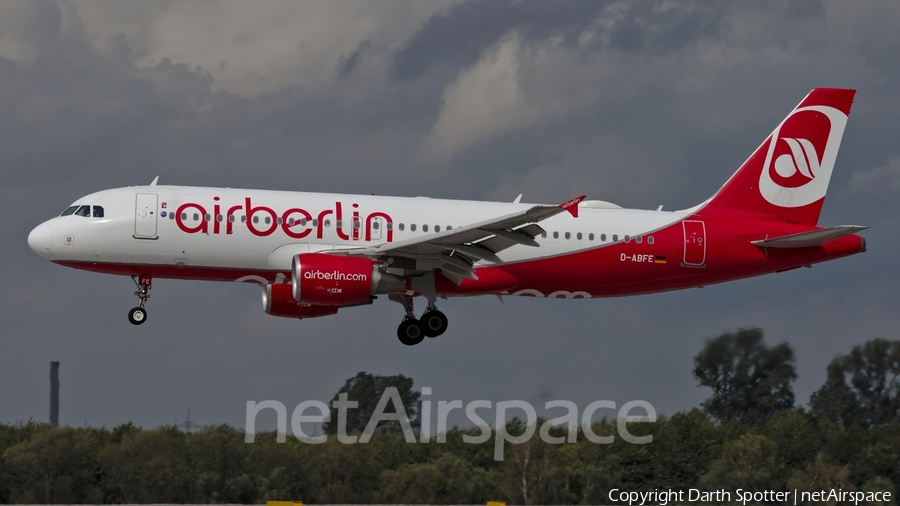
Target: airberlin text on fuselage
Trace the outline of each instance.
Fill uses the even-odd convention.
[[[344,241],[373,240],[373,235],[384,234],[380,239],[392,243],[393,227],[392,217],[383,212],[372,212],[362,219],[358,210],[359,205],[355,203],[351,204],[352,211],[350,219],[345,222],[343,215],[343,206],[341,202],[335,202],[333,209],[326,209],[319,212],[314,216],[307,210],[297,207],[290,208],[280,213],[268,206],[254,206],[250,197],[246,197],[243,204],[230,206],[222,213],[223,208],[219,203],[219,197],[213,197],[214,202],[211,214],[202,204],[189,202],[181,205],[176,209],[175,220],[178,228],[186,233],[223,234],[232,234],[236,222],[242,222],[253,235],[261,237],[269,236],[280,230],[289,237],[295,239],[305,238],[315,231],[315,238],[323,239],[325,223],[329,216],[334,218],[335,231],[339,239]],[[196,223],[186,224],[187,217],[193,214],[200,215]],[[242,213],[245,218],[241,220],[235,219],[235,213]],[[344,231],[344,227],[349,228],[349,233]]]

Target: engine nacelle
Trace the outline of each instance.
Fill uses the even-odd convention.
[[[293,258],[292,273],[293,298],[297,301],[311,304],[343,306],[369,303],[375,294],[399,292],[406,290],[406,278],[380,271],[378,267],[379,261],[365,258],[317,253],[302,253]]]
[[[293,297],[292,286],[288,284],[280,284],[276,285],[268,284],[262,286],[262,299],[264,310],[267,314],[275,316],[297,318],[309,318],[325,316],[336,314],[339,308],[337,306],[325,305],[314,305],[296,301]]]

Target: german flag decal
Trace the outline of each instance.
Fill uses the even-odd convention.
[[[656,255],[654,258],[654,263],[659,264],[665,264],[667,260],[667,256]]]

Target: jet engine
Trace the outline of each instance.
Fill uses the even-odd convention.
[[[406,278],[381,271],[379,267],[380,262],[372,259],[349,256],[318,253],[302,253],[294,257],[292,266],[293,296],[296,301],[309,304],[343,306],[363,304],[369,303],[374,295],[405,291],[407,287]]]
[[[291,284],[267,284],[262,287],[262,300],[264,309],[267,314],[275,316],[297,318],[309,318],[325,316],[336,314],[338,310],[338,306],[328,305],[315,305],[299,302],[293,298],[292,289]]]

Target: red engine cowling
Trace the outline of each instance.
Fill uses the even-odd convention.
[[[336,314],[339,308],[331,305],[314,305],[296,301],[293,297],[291,284],[280,284],[276,285],[268,284],[262,287],[262,300],[264,309],[267,314],[275,316],[297,318],[309,318],[325,316]]]
[[[292,278],[293,296],[296,301],[320,305],[332,305],[343,306],[369,303],[375,294],[405,291],[407,281],[401,277],[380,271],[376,260],[351,256],[316,253],[302,253],[293,258]]]

